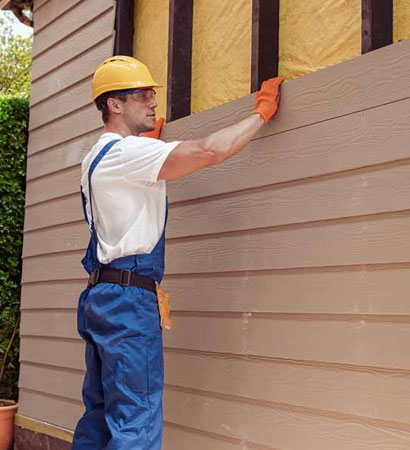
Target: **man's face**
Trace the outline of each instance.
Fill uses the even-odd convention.
[[[137,135],[143,132],[155,130],[155,109],[158,105],[155,99],[155,91],[150,88],[145,88],[143,89],[139,89],[127,95],[127,102],[120,102],[122,113],[122,119],[131,131],[133,135]]]

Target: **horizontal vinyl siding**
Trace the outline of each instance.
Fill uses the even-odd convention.
[[[407,293],[410,287],[410,102],[408,40],[284,84],[280,112],[241,153],[224,164],[169,183],[170,211],[168,233],[165,286],[170,292],[175,328],[164,335],[166,372],[164,450],[219,449],[335,450],[406,450],[410,443],[410,362],[407,346],[410,335],[410,308]],[[25,227],[22,299],[20,413],[72,429],[82,412],[81,385],[84,372],[84,346],[76,331],[76,301],[87,280],[80,263],[88,238],[78,197],[81,158],[99,134],[100,118],[84,98],[96,65],[109,54],[112,38],[101,34],[97,40],[84,44],[84,53],[36,69],[39,77],[33,84]],[[165,140],[198,138],[247,116],[254,105],[252,95],[167,125],[162,136]],[[71,2],[58,21],[67,20],[55,46],[46,47],[46,30],[54,25],[40,25],[38,55],[59,54],[66,36],[76,36],[68,29],[79,8],[90,8],[86,2]],[[90,21],[80,18],[78,36],[99,22],[95,10]],[[50,9],[50,17],[57,17],[56,0],[49,0],[37,13]],[[101,20],[108,14],[101,1]]]
[[[93,71],[102,60],[112,55],[113,47],[115,4],[114,0],[49,0],[45,1],[37,0],[34,5],[34,35],[29,147],[28,151],[25,229],[31,221],[33,231],[41,227],[41,221],[53,211],[53,206],[37,211],[35,217],[30,215],[30,199],[38,192],[35,181],[51,173],[55,174],[53,185],[47,188],[52,203],[59,195],[63,198],[70,194],[68,187],[78,181],[78,167],[82,157],[94,142],[101,128],[100,115],[91,104],[91,83]],[[33,338],[21,335],[21,362],[19,408],[21,414],[58,425],[71,427],[84,410],[81,402],[70,398],[74,392],[78,393],[78,379],[83,377],[83,372],[74,368],[81,356],[72,349],[65,357],[65,363],[59,365],[57,357],[61,342],[57,337],[53,339],[58,353],[47,353],[47,357],[53,358],[52,371],[41,363],[41,359],[32,348]],[[22,282],[22,310],[41,311],[41,302],[49,298],[48,306],[72,313],[65,303],[68,298],[73,299],[84,286],[83,281],[71,280],[65,284],[60,282],[55,286],[50,282],[29,284]],[[65,396],[58,393],[56,387],[67,382],[72,389],[71,394]],[[73,165],[77,170],[70,183],[66,184],[65,173]],[[42,352],[47,352],[40,341],[33,344]],[[23,327],[29,325],[31,318],[26,316]],[[23,273],[29,270],[23,260]],[[24,237],[24,248],[27,248],[27,236]],[[73,355],[70,367],[65,364]],[[75,266],[80,268],[80,261],[75,261]],[[74,340],[76,349],[78,345],[77,336]],[[32,359],[25,354],[27,348]],[[63,214],[64,208],[56,208]],[[79,349],[83,354],[83,348],[81,343]]]

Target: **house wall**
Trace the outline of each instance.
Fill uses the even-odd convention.
[[[91,84],[93,73],[100,62],[113,54],[115,4],[113,0],[34,0],[34,31],[30,129],[28,153],[22,284],[21,367],[19,383],[19,414],[55,424],[67,425],[67,420],[75,420],[72,411],[73,404],[78,405],[73,399],[78,392],[78,381],[84,375],[78,361],[83,360],[81,345],[76,364],[72,362],[73,355],[65,353],[67,343],[78,344],[75,326],[71,328],[72,338],[67,340],[56,337],[51,330],[59,324],[47,322],[40,334],[30,329],[33,323],[41,324],[51,315],[56,315],[63,321],[75,313],[77,294],[84,285],[84,280],[71,275],[73,268],[79,272],[80,260],[76,260],[71,268],[63,263],[60,268],[66,275],[60,276],[52,270],[40,274],[32,272],[32,266],[41,268],[51,255],[41,243],[44,238],[51,244],[52,235],[63,226],[76,228],[80,218],[77,214],[79,205],[80,161],[102,130],[100,114],[91,103]],[[64,255],[71,256],[74,250],[67,241]],[[49,347],[56,348],[56,353],[51,352]],[[19,421],[19,425],[24,427],[27,423]],[[33,243],[36,250],[29,250]],[[73,390],[67,395],[66,389]]]
[[[286,83],[283,87],[281,108],[277,117],[240,154],[223,164],[169,184],[170,212],[165,285],[173,298],[175,329],[166,335],[166,390],[165,395],[166,449],[211,448],[269,448],[293,450],[408,449],[410,440],[410,361],[407,342],[410,336],[408,291],[410,282],[410,155],[409,146],[410,88],[405,75],[410,68],[408,57],[410,41],[405,41]],[[251,95],[236,101],[178,121],[166,127],[163,139],[193,139],[247,116],[253,105]]]
[[[410,86],[408,82],[410,41],[405,41],[285,83],[279,115],[260,132],[243,152],[221,165],[169,183],[170,214],[167,241],[165,288],[170,292],[175,328],[165,334],[166,385],[164,399],[164,450],[204,449],[355,450],[408,450],[410,441],[410,361],[407,342],[410,336],[410,305],[407,293],[410,287]],[[20,414],[72,430],[82,413],[81,388],[84,372],[84,346],[76,331],[77,297],[87,281],[79,262],[87,245],[88,229],[83,221],[78,192],[81,158],[100,133],[100,118],[89,101],[91,76],[97,64],[112,52],[113,4],[102,0],[72,1],[49,0],[35,10],[36,29],[24,242],[21,341]],[[166,125],[163,140],[197,138],[247,116],[254,106],[251,95]]]

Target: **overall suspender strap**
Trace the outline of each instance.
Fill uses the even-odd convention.
[[[94,171],[99,163],[112,147],[115,144],[121,140],[117,139],[111,141],[104,146],[93,160],[90,166],[88,173],[88,190],[89,190],[88,194],[90,204],[91,222],[90,224],[91,228],[94,228],[94,222],[92,202],[92,194],[91,177]],[[89,223],[88,218],[86,213],[85,202],[85,196],[81,186],[81,195],[83,203],[83,208],[86,221]]]

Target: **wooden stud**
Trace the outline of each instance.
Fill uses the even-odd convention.
[[[267,79],[278,75],[279,49],[279,0],[253,0],[252,9],[252,45],[251,68],[251,92],[258,90],[262,82]]]
[[[169,21],[168,60],[167,91],[167,122],[169,122],[190,115],[191,109],[191,87],[192,65],[192,38],[193,16],[193,0],[170,0]]]
[[[388,45],[393,42],[393,0],[362,0],[362,54],[369,52]]]
[[[133,56],[133,47],[134,25],[134,0],[116,0],[117,4],[116,6],[115,25],[115,32],[114,55],[120,55]]]

